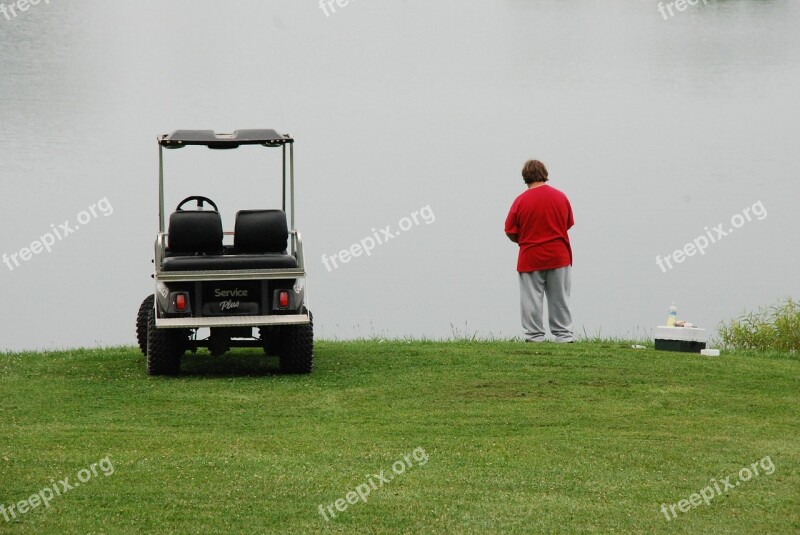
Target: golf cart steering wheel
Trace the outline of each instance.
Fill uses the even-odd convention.
[[[203,209],[204,203],[208,203],[213,207],[215,211],[219,212],[217,205],[210,199],[206,197],[202,196],[189,196],[181,201],[177,206],[176,211],[182,211],[182,206],[187,203],[195,200],[199,209]]]

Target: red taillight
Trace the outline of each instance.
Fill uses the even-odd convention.
[[[280,291],[278,301],[279,307],[284,308],[288,308],[289,304],[289,292],[287,291]]]
[[[186,302],[186,296],[183,294],[178,294],[176,295],[175,304],[176,310],[181,311],[185,311],[187,303]]]

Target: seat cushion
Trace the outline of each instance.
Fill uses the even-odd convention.
[[[238,253],[282,253],[286,251],[288,243],[288,231],[286,215],[282,210],[242,210],[237,212],[235,226],[234,247]]]
[[[261,254],[257,255],[243,254],[233,255],[191,256],[179,256],[164,258],[162,266],[163,270],[168,272],[183,271],[222,270],[249,270],[297,268],[297,261],[294,256],[283,254]]]

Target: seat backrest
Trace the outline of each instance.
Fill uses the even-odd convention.
[[[238,253],[254,254],[273,253],[286,253],[289,235],[286,216],[284,210],[243,210],[237,212],[235,225],[234,248]]]
[[[180,210],[170,214],[168,232],[168,249],[170,254],[221,254],[223,247],[223,229],[220,214],[216,211],[186,211]]]

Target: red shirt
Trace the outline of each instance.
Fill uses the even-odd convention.
[[[567,231],[574,225],[572,209],[568,199],[562,192],[545,184],[545,185],[529,189],[517,197],[512,205],[505,223],[505,233],[518,234],[519,254],[517,268],[517,272],[529,272],[560,268],[572,265],[572,252]]]

